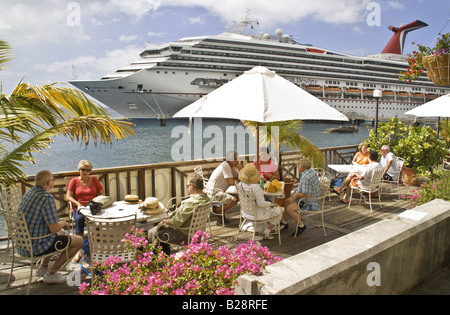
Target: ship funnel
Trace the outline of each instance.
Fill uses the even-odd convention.
[[[402,54],[404,46],[406,36],[408,32],[424,27],[429,25],[419,20],[410,23],[399,27],[389,26],[389,29],[393,31],[394,34],[382,52],[383,53]]]

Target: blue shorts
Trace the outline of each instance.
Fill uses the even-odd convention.
[[[311,211],[313,211],[312,206],[306,203],[302,200],[299,205],[300,210]],[[299,202],[301,198],[297,198],[299,199],[295,199],[294,202],[298,204],[298,202]]]

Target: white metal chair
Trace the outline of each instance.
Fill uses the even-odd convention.
[[[325,176],[319,176],[320,190],[320,197],[313,197],[301,198],[298,202],[299,206],[297,223],[299,221],[301,212],[308,213],[315,212],[316,216],[317,227],[323,226],[324,236],[327,236],[325,227],[324,222],[324,207],[325,199],[327,195],[330,188],[331,176],[329,178],[325,173]],[[307,210],[300,210],[300,204],[303,199],[314,200],[319,200],[319,210],[315,211]],[[296,224],[295,238],[297,236],[298,228],[298,224]],[[319,214],[321,217],[321,224],[320,226],[319,219]]]
[[[12,241],[12,260],[10,272],[7,283],[9,287],[14,267],[15,250],[18,249],[30,253],[30,256],[22,256],[30,260],[30,274],[28,283],[27,294],[29,294],[29,292],[32,280],[34,263],[46,257],[55,255],[64,251],[66,252],[67,262],[69,259],[68,253],[69,243],[67,246],[52,253],[44,255],[35,255],[32,244],[32,240],[38,240],[50,236],[51,234],[39,237],[31,237],[25,218],[23,213],[18,211],[6,211],[2,208],[2,213],[6,222],[9,235]]]
[[[349,186],[351,189],[348,206],[349,209],[350,207],[353,195],[353,192],[359,192],[360,196],[360,203],[362,198],[364,198],[366,203],[367,203],[367,201],[364,195],[364,193],[368,194],[368,196],[371,213],[373,212],[372,207],[372,196],[374,193],[378,193],[379,204],[381,208],[382,207],[381,202],[381,185],[382,177],[384,170],[385,169],[380,168],[376,168],[373,172],[370,184],[368,189],[364,189],[360,187],[354,187],[352,182],[356,179],[353,179]]]
[[[68,211],[68,215],[69,219],[68,221],[70,228],[69,226],[69,230],[71,230],[72,234],[75,234],[75,223],[72,215],[73,207],[72,202],[66,200],[68,203],[68,207],[69,207]],[[65,184],[66,192],[67,194],[67,189],[70,182],[73,177],[65,177]],[[64,197],[65,199],[65,196]]]
[[[187,246],[191,241],[192,237],[198,230],[205,231],[207,226],[209,222],[209,216],[211,211],[212,203],[210,200],[209,202],[200,204],[195,207],[192,214],[191,221],[189,227],[185,228],[179,228],[178,230],[186,231],[188,242]],[[157,236],[158,240],[163,243],[172,244],[176,246],[181,246],[177,243],[171,242],[170,238],[170,234],[166,233],[161,233],[163,234]]]
[[[116,256],[121,258],[121,263],[132,261],[134,258],[135,251],[127,248],[125,244],[121,241],[125,236],[125,234],[130,232],[132,227],[136,225],[137,214],[134,214],[115,219],[101,219],[89,216],[86,216],[86,225],[90,251],[90,261],[92,272],[92,280],[95,278],[95,272],[94,263],[101,263],[107,260],[109,256]]]
[[[395,184],[396,184],[397,188],[397,194],[399,194],[399,184],[401,177],[401,173],[405,160],[402,158],[398,158],[397,156],[397,171],[393,171],[389,172],[393,175],[393,180],[391,181],[386,180],[382,179],[382,183]],[[393,192],[393,188],[391,184],[390,186],[390,191],[391,195]]]
[[[253,233],[252,240],[254,240],[256,233],[256,226],[262,223],[266,223],[273,220],[273,217],[269,218],[261,219],[258,216],[256,200],[253,190],[244,188],[240,182],[236,186],[239,198],[241,211],[240,212],[240,221],[237,232],[236,237],[236,241],[243,226],[247,223],[253,223]],[[278,219],[277,230],[279,245],[281,245],[281,241],[280,226],[279,222],[281,219],[281,214]],[[279,205],[273,204],[271,205],[279,207]]]
[[[14,186],[4,187],[1,191],[0,200],[1,208],[6,211],[18,211],[19,206],[21,201],[21,193],[19,187]],[[7,246],[4,258],[2,263],[3,265],[6,263],[6,259],[8,255],[10,246],[11,239],[7,230]]]
[[[223,190],[220,189],[215,187],[215,183],[213,186],[208,186],[208,181],[204,176],[203,170],[201,165],[194,167],[194,172],[202,176],[204,185],[204,190],[203,188],[204,193],[210,197],[212,204],[211,212],[213,215],[220,216],[222,220],[222,226],[225,226],[225,216],[223,212],[220,214],[216,213],[213,211],[213,207],[221,207],[223,204],[222,199],[224,198],[220,198],[217,193]]]

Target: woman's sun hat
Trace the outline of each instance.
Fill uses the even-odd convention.
[[[239,172],[238,176],[239,180],[247,184],[255,184],[259,182],[260,180],[260,173],[256,168],[256,166],[252,163],[247,163]]]

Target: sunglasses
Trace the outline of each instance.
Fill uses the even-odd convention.
[[[80,171],[85,172],[90,172],[91,170],[92,169],[87,169],[81,168],[83,169],[79,169]]]

